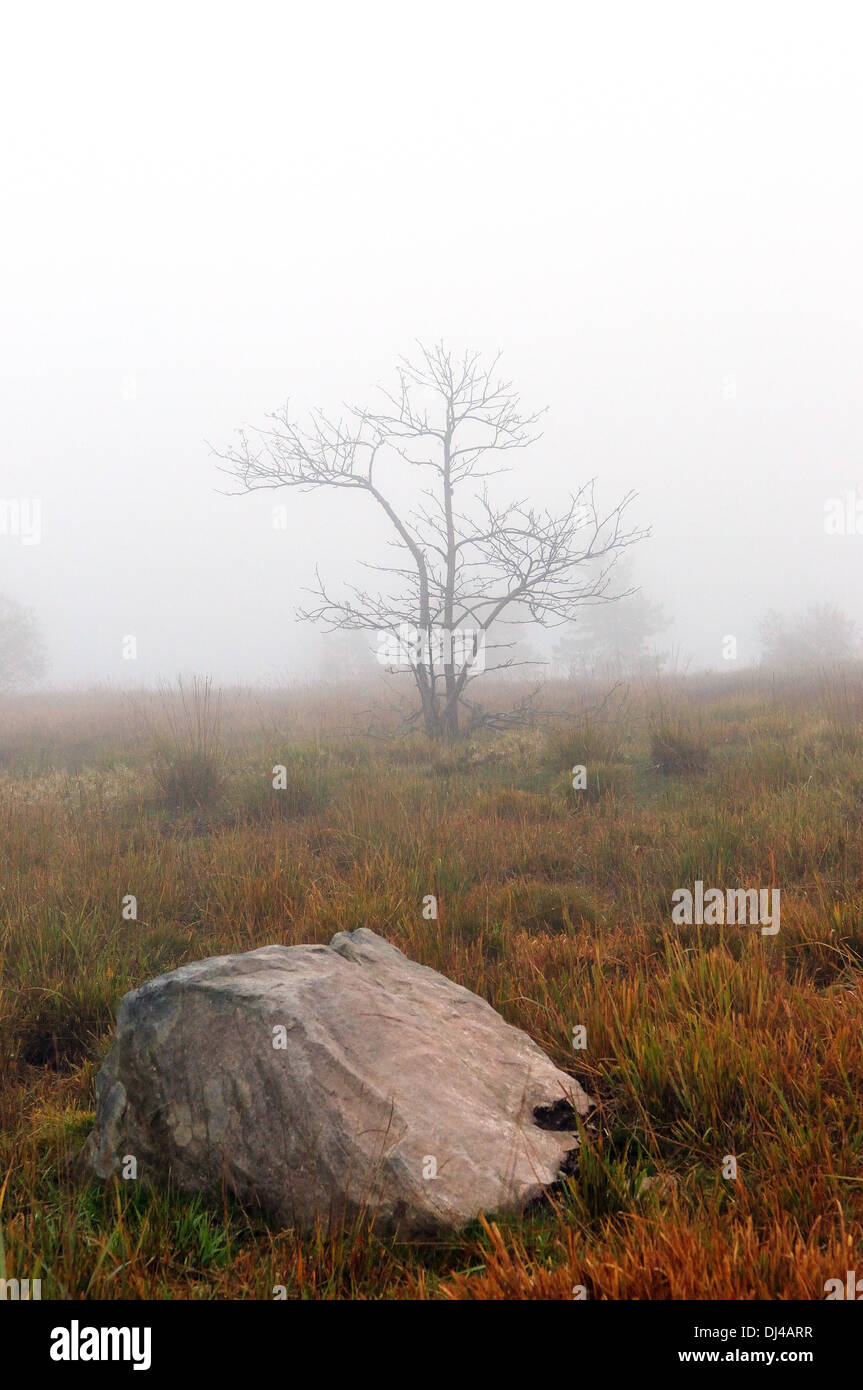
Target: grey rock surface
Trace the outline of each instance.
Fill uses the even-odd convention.
[[[84,1172],[105,1178],[133,1156],[140,1180],[170,1180],[182,1190],[229,1191],[262,1207],[282,1225],[303,1229],[373,1212],[376,1232],[406,1236],[462,1226],[480,1214],[520,1211],[554,1181],[577,1143],[571,1106],[583,1116],[592,1103],[575,1080],[556,1068],[527,1034],[507,1024],[484,1000],[433,970],[418,964],[368,929],[336,934],[330,945],[270,946],[243,954],[201,960],[154,979],[122,998],[114,1043],[97,1078],[97,1120],[82,1157]]]

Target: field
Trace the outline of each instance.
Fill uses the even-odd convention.
[[[544,691],[546,717],[525,728],[471,734],[447,747],[403,729],[376,692],[331,688],[215,694],[202,684],[171,693],[42,695],[6,701],[0,711],[0,1277],[41,1278],[43,1298],[270,1298],[277,1284],[292,1298],[570,1299],[577,1284],[593,1299],[823,1298],[825,1281],[863,1267],[863,1001],[863,675],[854,669],[778,682],[752,675],[674,680],[612,691],[557,684]],[[302,1240],[229,1201],[186,1197],[126,1182],[79,1186],[69,1168],[93,1120],[94,1076],[107,1048],[118,998],[151,976],[193,959],[275,943],[326,942],[335,931],[365,925],[487,999],[597,1098],[577,1177],[519,1221],[489,1221],[433,1245],[392,1245],[359,1228]],[[674,926],[670,896],[699,879],[709,886],[781,889],[781,930],[771,937],[754,926]],[[422,918],[425,895],[437,895],[438,921]],[[286,766],[287,789],[272,790],[273,765]],[[587,788],[573,789],[571,768],[585,765]],[[137,921],[122,916],[126,895],[137,898]],[[586,1028],[587,1048],[572,1048],[575,1026]]]

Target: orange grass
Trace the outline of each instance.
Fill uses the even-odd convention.
[[[44,1297],[270,1298],[278,1285],[292,1298],[569,1298],[578,1284],[593,1298],[821,1298],[825,1281],[863,1265],[863,1048],[863,678],[856,672],[777,685],[755,679],[674,681],[612,695],[557,686],[544,694],[551,723],[438,748],[399,730],[396,710],[376,716],[374,691],[225,692],[204,751],[219,767],[211,781],[191,768],[193,795],[182,794],[190,746],[167,695],[56,695],[9,701],[0,711],[0,1180],[0,1277],[42,1278]],[[326,941],[335,930],[368,925],[416,958],[480,993],[582,1082],[599,1103],[576,1180],[518,1221],[488,1220],[430,1245],[391,1245],[364,1227],[300,1238],[233,1204],[125,1184],[79,1187],[69,1169],[92,1120],[93,1084],[120,996],[152,975],[192,959],[279,942]],[[699,878],[709,885],[782,889],[782,929],[765,938],[753,927],[672,927],[671,893]],[[699,757],[656,760],[658,724]],[[287,766],[290,794],[280,802],[270,783],[274,764]],[[572,790],[569,769],[578,761],[588,768],[588,794]],[[122,920],[121,901],[137,896],[138,921]],[[423,919],[423,897],[438,897],[439,920]],[[572,1051],[572,1028],[586,1027],[588,1048]],[[738,1162],[737,1182],[721,1176],[728,1154]]]

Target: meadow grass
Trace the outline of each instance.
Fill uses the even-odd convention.
[[[0,712],[0,1277],[42,1278],[44,1297],[269,1298],[278,1284],[293,1298],[569,1298],[578,1283],[594,1298],[821,1298],[825,1281],[863,1265],[863,1029],[863,674],[855,671],[779,683],[753,676],[674,681],[605,694],[561,684],[544,692],[546,719],[503,734],[477,732],[445,746],[407,732],[374,691],[213,692],[206,685],[171,693],[43,695],[6,702]],[[120,1182],[80,1185],[72,1165],[92,1121],[95,1074],[109,1044],[117,1001],[128,989],[189,960],[276,943],[326,942],[335,931],[368,925],[413,957],[479,993],[581,1082],[598,1103],[576,1176],[519,1220],[487,1220],[431,1244],[392,1244],[364,1226],[300,1237],[235,1204]],[[753,926],[672,926],[671,892],[699,878],[709,885],[782,889],[782,931],[770,938]],[[422,917],[426,894],[438,897],[438,921]],[[573,765],[586,765],[586,790],[572,789]],[[273,766],[286,767],[286,791],[272,790]],[[572,1050],[573,1026],[586,1027],[587,1049]],[[126,894],[136,895],[138,920],[121,916]],[[738,1162],[737,1181],[722,1176],[728,1154]]]

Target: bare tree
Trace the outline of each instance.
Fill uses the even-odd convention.
[[[597,508],[593,480],[579,487],[558,515],[534,506],[525,499],[502,503],[491,498],[488,479],[507,470],[501,455],[537,443],[540,414],[525,414],[512,384],[497,377],[498,357],[485,369],[477,352],[457,358],[441,344],[431,349],[420,345],[417,361],[400,360],[395,390],[382,389],[377,409],[347,407],[336,417],[316,410],[305,428],[292,421],[288,407],[268,417],[267,426],[238,431],[239,445],[219,454],[223,469],[247,492],[270,488],[338,488],[359,491],[382,511],[391,527],[396,564],[370,566],[382,587],[371,590],[350,585],[345,598],[334,597],[317,574],[316,603],[300,615],[332,628],[375,632],[388,668],[410,670],[416,684],[424,726],[431,736],[456,734],[467,687],[487,666],[489,652],[496,671],[513,665],[512,643],[497,640],[507,625],[533,623],[549,626],[571,620],[579,606],[604,594],[617,553],[647,533],[623,529],[622,516],[634,493],[602,515]],[[412,504],[396,506],[381,474],[394,462],[416,476],[417,495]]]

